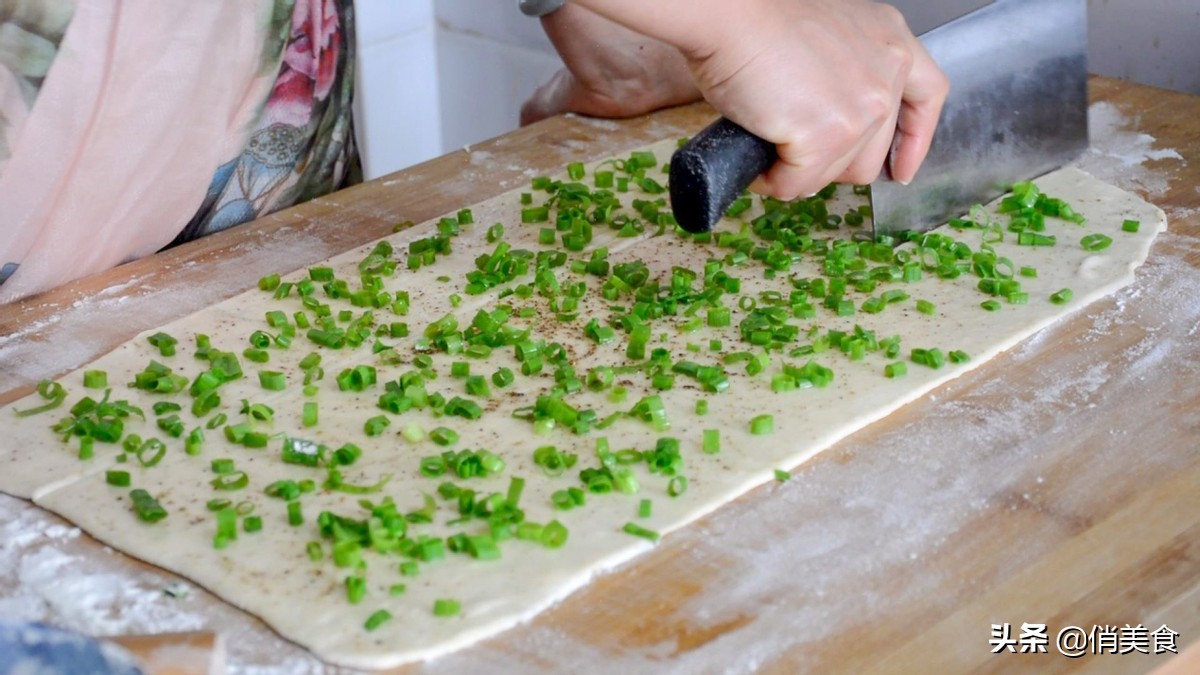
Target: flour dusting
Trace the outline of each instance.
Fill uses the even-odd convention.
[[[128,335],[129,325],[114,326],[104,320],[120,306],[123,317],[133,317],[138,331],[164,325],[184,311],[198,311],[224,299],[225,294],[212,284],[190,284],[182,294],[167,281],[165,288],[148,283],[148,276],[134,276],[128,280],[108,287],[92,295],[78,297],[70,303],[70,310],[54,314],[41,321],[30,323],[9,334],[0,336],[0,361],[6,389],[35,384],[49,372],[72,370],[98,357],[96,346],[108,336]],[[319,237],[292,227],[265,233],[256,241],[249,241],[235,247],[252,255],[259,266],[250,270],[237,258],[208,258],[201,263],[211,269],[214,277],[243,278],[246,286],[251,286],[263,270],[291,271],[300,266],[328,257],[331,253]],[[113,336],[109,341],[114,346],[121,341]],[[281,240],[287,240],[287,246],[279,245]]]
[[[106,555],[96,555],[95,545],[82,537],[79,529],[65,524],[58,518],[19,499],[0,494],[0,616],[11,621],[42,622],[93,636],[139,635],[202,630],[225,632],[230,673],[264,674],[271,673],[304,674],[326,672],[324,666],[309,654],[262,629],[250,630],[254,621],[230,608],[202,612],[194,598],[199,589],[176,598],[164,591],[180,584],[176,578],[148,567],[131,568],[129,559],[105,547]]]
[[[0,589],[6,590],[0,598],[0,616],[29,621],[47,621],[65,628],[92,635],[106,635],[194,630],[202,626],[206,619],[163,593],[161,585],[146,585],[135,580],[114,560],[78,555],[75,551],[84,550],[78,541],[80,530],[63,525],[59,519],[7,495],[0,495]]]
[[[565,116],[583,123],[591,127],[602,130],[615,132],[621,129],[620,125],[616,121],[608,119],[586,116],[573,113],[566,113]]]
[[[486,169],[492,168],[494,165],[494,153],[484,150],[477,150],[469,153],[469,160],[470,164]]]
[[[1097,102],[1089,107],[1089,123],[1091,139],[1091,146],[1079,166],[1093,175],[1127,190],[1144,192],[1150,195],[1163,194],[1169,187],[1169,177],[1161,166],[1147,166],[1147,162],[1160,162],[1167,160],[1179,163],[1163,165],[1174,170],[1186,162],[1176,149],[1155,147],[1156,140],[1153,136],[1133,129],[1136,123],[1123,115],[1114,104],[1107,102]]]

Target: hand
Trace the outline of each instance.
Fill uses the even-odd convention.
[[[762,0],[747,4],[746,28],[722,31],[716,44],[690,53],[689,63],[708,101],[732,119],[777,145],[780,161],[755,182],[755,189],[784,199],[814,193],[830,182],[870,183],[878,176],[892,148],[891,174],[896,181],[910,182],[926,155],[948,87],[947,80],[912,33],[897,10],[890,6],[861,0]]]
[[[661,108],[695,101],[701,98],[682,53],[670,45],[634,32],[572,2],[542,18],[544,29],[561,56],[566,66],[535,91],[522,107],[520,121],[523,126],[565,111],[600,117],[630,117]]]
[[[753,189],[784,199],[815,193],[831,181],[869,183],[877,177],[894,145],[890,169],[893,180],[911,182],[927,153],[948,88],[947,80],[893,7],[864,0],[663,0],[650,4],[633,0],[573,0],[637,30],[646,32],[682,49],[702,94],[723,114],[778,146],[780,160],[756,182]]]

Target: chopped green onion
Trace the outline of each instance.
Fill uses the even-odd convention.
[[[544,206],[529,206],[521,210],[521,223],[534,223],[545,222],[549,220],[549,209]]]
[[[729,327],[732,323],[731,312],[728,308],[722,307],[715,307],[709,309],[707,313],[707,322],[710,327]]]
[[[234,460],[229,458],[221,458],[217,459],[213,459],[210,464],[212,472],[220,475],[232,474],[236,469]]]
[[[67,393],[64,387],[57,382],[43,378],[39,383],[37,387],[37,392],[41,398],[46,399],[48,402],[40,406],[23,410],[13,410],[18,417],[25,417],[47,411],[59,407],[67,397]]]
[[[106,484],[118,487],[127,487],[131,485],[131,477],[129,472],[117,470],[108,470],[106,473]]]
[[[134,453],[141,464],[146,467],[152,467],[158,464],[164,456],[167,448],[163,442],[155,438],[149,438],[142,442],[138,447]]]
[[[401,434],[409,443],[418,443],[425,439],[425,431],[417,422],[408,422],[401,430]]]
[[[445,415],[459,416],[469,420],[479,419],[482,415],[483,411],[482,407],[472,401],[456,396],[446,402],[443,411]]]
[[[80,439],[80,447],[78,457],[81,460],[86,460],[91,459],[94,455],[94,437],[86,436]]]
[[[421,475],[431,478],[439,477],[445,473],[446,469],[446,462],[444,458],[436,455],[423,457],[420,462],[420,470]]]
[[[907,367],[905,363],[897,361],[885,366],[884,373],[886,377],[895,379],[896,378],[902,377],[907,374]]]
[[[514,507],[518,505],[525,486],[525,479],[515,476],[510,479],[510,484],[505,499],[508,504]]]
[[[936,348],[925,349],[915,348],[911,352],[911,360],[920,365],[924,365],[933,369],[937,369],[941,367],[945,364],[945,357],[941,350]]]
[[[294,527],[302,525],[304,521],[301,504],[302,503],[298,500],[287,502],[288,524]]]
[[[434,603],[433,610],[434,615],[438,617],[450,617],[458,615],[461,610],[461,604],[458,600],[450,599],[436,599]]]
[[[276,371],[259,371],[259,380],[262,388],[271,391],[283,391],[286,387],[286,378],[283,373]]]
[[[108,385],[107,373],[102,370],[86,370],[83,377],[84,387],[95,389],[105,389]]]
[[[386,416],[380,415],[369,418],[364,424],[364,431],[367,436],[379,436],[390,424],[390,419]]]
[[[244,489],[249,483],[249,477],[245,472],[240,470],[227,474],[218,476],[210,482],[211,486],[216,490],[231,491]]]
[[[702,451],[707,454],[716,454],[720,452],[721,445],[720,438],[720,433],[719,429],[707,429],[703,431]]]
[[[364,625],[364,628],[368,631],[373,631],[389,621],[393,618],[390,612],[384,609],[380,609],[370,615]]]
[[[492,374],[491,378],[493,383],[498,387],[502,388],[508,386],[515,380],[515,376],[512,370],[506,367],[501,367]]]
[[[648,499],[642,499],[639,504],[638,515],[642,519],[649,518],[652,514],[652,501]]]
[[[165,357],[173,356],[176,352],[177,339],[163,332],[159,332],[147,337],[147,341],[158,349],[161,355]]]
[[[452,429],[444,427],[438,427],[429,432],[429,437],[435,443],[442,446],[448,446],[457,443],[459,439],[458,433]]]
[[[317,541],[309,541],[306,546],[306,552],[311,561],[316,562],[323,559],[324,555],[321,543]]]
[[[1061,305],[1070,302],[1073,298],[1073,291],[1068,288],[1064,288],[1050,295],[1050,299],[1053,304]]]
[[[269,291],[274,291],[280,286],[281,279],[279,274],[270,274],[259,279],[257,285],[260,290]]]
[[[1090,252],[1097,252],[1105,250],[1111,245],[1112,241],[1111,237],[1103,234],[1095,233],[1084,236],[1081,240],[1080,244],[1083,249]]]
[[[918,312],[927,315],[936,315],[936,306],[931,302],[919,299],[916,303],[916,308]]]
[[[1035,232],[1023,231],[1018,234],[1018,244],[1030,246],[1054,246],[1057,244],[1055,235],[1043,235]]]
[[[647,540],[653,543],[657,543],[660,538],[660,534],[652,530],[640,526],[632,522],[627,522],[622,528],[624,532]]]
[[[485,377],[476,375],[477,376],[467,376],[465,386],[466,392],[470,395],[483,398],[491,397],[491,392]]]
[[[469,555],[475,559],[484,560],[495,560],[501,557],[499,549],[496,544],[495,539],[489,535],[481,535],[477,536],[468,536],[466,549]]]
[[[354,464],[362,454],[362,449],[356,445],[351,443],[347,443],[334,452],[333,457],[334,463],[340,466],[348,466]]]
[[[775,469],[774,472],[775,479],[779,482],[784,482],[788,480],[792,477],[790,473],[786,471],[779,469]]]
[[[323,487],[328,490],[334,490],[350,494],[368,494],[379,492],[392,479],[392,474],[385,474],[377,483],[370,485],[360,485],[345,483],[340,471],[331,469],[326,480],[323,484]]]
[[[753,435],[767,435],[774,432],[774,417],[769,414],[763,414],[753,418],[750,423],[750,433]]]
[[[130,494],[133,509],[141,520],[145,522],[153,523],[166,518],[168,514],[158,501],[145,490],[141,489],[133,489]]]
[[[557,549],[562,547],[568,539],[569,534],[568,530],[563,524],[556,520],[553,520],[543,527],[540,538],[542,545],[551,549]]]
[[[1122,228],[1123,231],[1129,233],[1137,233],[1140,228],[1140,221],[1131,219],[1127,219],[1123,221]]]
[[[213,547],[216,549],[223,549],[232,541],[237,540],[237,514],[234,508],[227,507],[216,511],[217,526],[213,541]]]
[[[674,497],[680,496],[687,490],[688,484],[687,478],[683,476],[674,476],[669,482],[667,491],[669,496]]]
[[[348,602],[352,604],[357,604],[366,596],[366,588],[365,579],[361,576],[348,576],[344,581]]]
[[[160,401],[153,404],[152,409],[155,415],[163,415],[170,412],[179,412],[182,408],[178,403],[167,401]]]

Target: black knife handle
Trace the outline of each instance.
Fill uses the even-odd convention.
[[[774,144],[759,137],[726,118],[722,117],[696,135],[674,153],[670,168],[670,193],[673,212],[676,220],[684,230],[694,233],[709,232],[753,180],[772,166],[777,161],[777,152]]]

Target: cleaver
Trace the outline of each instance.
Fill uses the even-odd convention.
[[[1086,0],[998,0],[920,36],[922,43],[950,80],[950,89],[927,157],[913,182],[906,187],[883,176],[871,185],[871,203],[876,237],[914,231],[927,231],[967,212],[972,205],[991,201],[1020,181],[1032,179],[1072,162],[1088,148],[1087,107]],[[690,232],[708,232],[756,177],[773,165],[777,157],[774,145],[722,116],[675,152],[671,160],[670,193],[674,215],[681,227]]]

